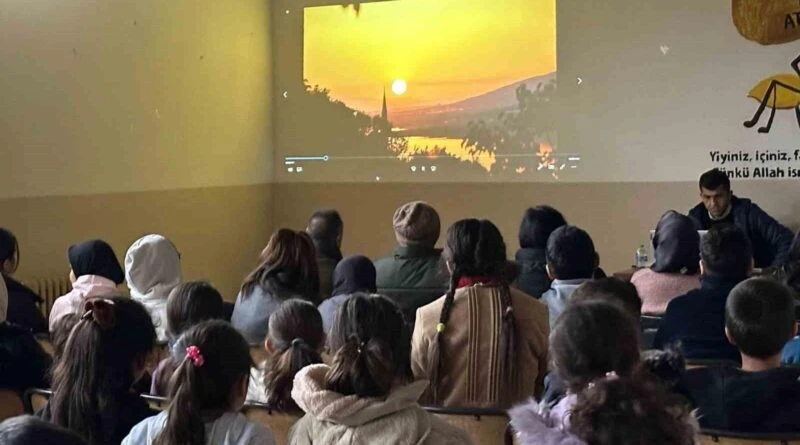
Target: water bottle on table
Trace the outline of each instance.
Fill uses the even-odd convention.
[[[649,259],[648,252],[644,245],[640,245],[638,249],[636,250],[635,255],[635,260],[634,264],[636,268],[643,268],[647,267],[649,263]]]

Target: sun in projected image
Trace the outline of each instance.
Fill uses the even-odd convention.
[[[297,144],[305,146],[324,146],[335,139],[339,155],[369,158],[390,154],[400,161],[411,162],[417,159],[452,159],[470,170],[508,176],[534,172],[540,143],[555,148],[554,108],[556,85],[556,0],[504,0],[500,9],[496,0],[405,0],[395,1],[361,0],[359,15],[335,5],[304,8],[303,78],[311,98],[303,109],[314,125],[325,126],[325,131],[309,132],[309,138],[320,137]],[[525,171],[507,167],[501,160],[511,158],[525,164]]]
[[[397,95],[401,96],[406,93],[408,86],[406,81],[401,79],[400,79],[393,81],[391,88],[392,92]]]

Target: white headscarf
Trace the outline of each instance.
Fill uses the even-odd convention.
[[[4,281],[2,274],[0,274],[0,322],[4,322],[7,318],[8,300],[8,295],[7,288]]]
[[[166,341],[166,304],[167,298],[172,289],[182,282],[180,256],[173,243],[163,236],[155,234],[145,236],[134,242],[128,250],[125,257],[125,272],[127,283],[130,289],[132,298],[142,303],[150,312],[156,327],[159,341]]]

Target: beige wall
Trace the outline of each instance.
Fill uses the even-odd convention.
[[[108,0],[100,1],[0,0],[0,131],[3,155],[0,165],[0,197],[71,195],[258,184],[271,179],[271,104],[272,92],[269,0]]]
[[[0,211],[3,226],[12,230],[18,237],[22,256],[18,276],[24,280],[59,275],[66,276],[69,270],[66,250],[69,245],[93,238],[102,238],[111,244],[121,262],[129,245],[142,235],[155,232],[165,235],[175,243],[182,255],[183,274],[186,280],[202,279],[211,281],[223,294],[226,299],[233,299],[244,276],[254,265],[270,234],[271,185],[224,187],[194,189],[55,197],[23,198],[0,200]]]
[[[0,0],[0,205],[0,224],[18,234],[22,251],[21,279],[67,273],[66,246],[94,237],[110,241],[121,260],[130,242],[148,232],[160,232],[172,239],[182,252],[186,279],[210,279],[230,300],[271,232],[272,125],[272,83],[269,0],[119,0],[54,2],[47,0]]]
[[[647,233],[667,209],[686,211],[698,202],[696,179],[701,172],[714,166],[708,151],[779,149],[793,153],[797,139],[797,125],[791,112],[775,118],[776,125],[768,136],[742,126],[758,104],[745,94],[756,82],[771,73],[787,71],[787,64],[795,55],[792,45],[761,47],[740,37],[730,18],[730,3],[681,0],[675,2],[612,0],[587,9],[583,2],[557,1],[559,91],[564,119],[559,124],[558,150],[583,155],[580,172],[567,180],[601,182],[555,183],[547,176],[524,177],[525,183],[470,182],[472,177],[448,176],[438,179],[457,183],[339,183],[354,180],[344,164],[308,167],[304,175],[286,175],[286,166],[277,161],[275,180],[274,189],[274,226],[304,227],[308,215],[317,207],[339,208],[345,220],[344,253],[362,253],[373,257],[389,253],[395,242],[391,227],[392,214],[400,203],[420,198],[431,202],[441,213],[444,227],[465,216],[491,218],[503,232],[511,256],[516,249],[518,225],[525,207],[548,203],[562,210],[570,222],[586,228],[594,238],[607,272],[630,267],[636,247],[648,241]],[[339,4],[329,0],[273,0],[280,13],[274,15],[275,49],[275,82],[277,91],[288,91],[287,97],[277,99],[275,111],[276,161],[287,155],[316,154],[320,148],[299,137],[313,118],[292,103],[303,87],[303,18],[299,8],[304,5]],[[734,192],[750,198],[794,230],[800,227],[800,190],[796,179],[780,181],[734,181]],[[387,163],[385,169],[405,169],[404,163]],[[346,151],[347,147],[325,147],[330,154]],[[726,79],[725,85],[713,83],[718,78]]]
[[[509,257],[518,249],[517,234],[520,219],[526,207],[541,204],[550,204],[560,209],[570,223],[583,227],[591,234],[600,253],[602,265],[609,273],[631,267],[635,248],[646,241],[648,230],[653,229],[660,215],[671,208],[686,212],[698,199],[696,182],[687,183],[607,183],[585,184],[379,184],[274,184],[274,226],[303,227],[309,214],[316,208],[333,207],[340,211],[345,222],[344,255],[363,253],[374,258],[389,253],[395,244],[391,221],[395,208],[408,200],[421,199],[428,201],[438,209],[442,218],[443,230],[456,220],[467,217],[489,218],[499,226],[506,241]],[[734,190],[741,196],[750,197],[772,215],[794,229],[800,228],[800,196],[796,193],[797,185],[794,181],[768,182],[734,182]]]
[[[267,1],[255,0],[92,1],[0,0],[0,135],[0,224],[18,233],[24,254],[19,277],[29,278],[66,273],[66,246],[90,237],[102,237],[111,242],[120,257],[133,239],[147,232],[162,232],[180,246],[186,279],[211,279],[230,299],[275,226],[303,227],[310,212],[319,207],[337,207],[346,219],[345,252],[381,256],[394,248],[391,217],[396,206],[413,199],[426,199],[441,211],[444,227],[467,215],[490,218],[502,229],[511,255],[516,248],[516,230],[524,207],[546,203],[559,207],[571,222],[591,231],[608,271],[629,267],[633,251],[666,208],[686,209],[696,202],[695,182],[559,184],[414,184],[267,184],[272,178],[272,78],[270,32],[275,28],[275,50],[280,54],[284,27],[271,27]],[[800,225],[800,202],[795,181],[750,182],[735,183],[737,193],[750,197],[794,229]],[[274,20],[297,20],[297,8],[290,15],[278,14]],[[303,74],[293,72],[291,77],[296,84]],[[290,56],[276,54],[276,64]]]

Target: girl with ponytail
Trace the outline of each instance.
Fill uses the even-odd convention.
[[[541,393],[547,368],[548,310],[543,304],[518,290],[510,288],[505,244],[497,227],[488,220],[467,219],[456,222],[448,229],[443,256],[450,274],[450,282],[447,294],[432,303],[417,310],[413,339],[412,366],[415,378],[430,380],[430,385],[423,400],[427,404],[457,407],[478,407],[509,408],[512,404]]]
[[[250,356],[248,344],[240,334],[225,321],[204,321],[186,331],[177,344],[188,345],[174,360],[178,365],[170,380],[169,389],[170,403],[165,411],[136,425],[121,444],[130,445],[274,445],[274,439],[271,433],[262,426],[246,419],[239,411],[244,404],[252,361]],[[172,348],[175,356],[178,348]]]
[[[696,422],[689,411],[687,401],[667,391],[666,385],[647,369],[640,358],[640,333],[635,319],[614,303],[601,300],[589,300],[570,304],[560,316],[550,336],[550,353],[553,363],[553,371],[567,386],[568,394],[555,405],[531,401],[510,410],[511,423],[522,445],[693,445],[697,431]]]
[[[128,298],[108,297],[87,300],[77,323],[71,330],[61,355],[53,370],[53,395],[39,416],[79,435],[90,445],[118,445],[134,425],[153,414],[146,402],[133,391],[132,386],[146,373],[146,365],[156,343],[156,332],[148,311],[139,303]]]
[[[306,366],[323,362],[321,354],[325,341],[322,318],[316,306],[308,301],[292,299],[282,303],[269,319],[268,335],[264,346],[269,355],[266,361],[255,371],[248,390],[247,399],[266,404],[269,409],[279,412],[303,414],[291,397],[293,382],[296,373]]]
[[[307,366],[296,375],[291,396],[306,415],[295,424],[290,434],[289,444],[296,445],[324,444],[329,445],[406,444],[429,445],[472,444],[471,438],[466,433],[449,425],[420,407],[418,400],[427,386],[427,382],[413,382],[410,366],[410,334],[400,309],[390,300],[383,296],[355,293],[341,305],[336,314],[328,343],[328,349],[335,352],[332,366],[321,364]]]

